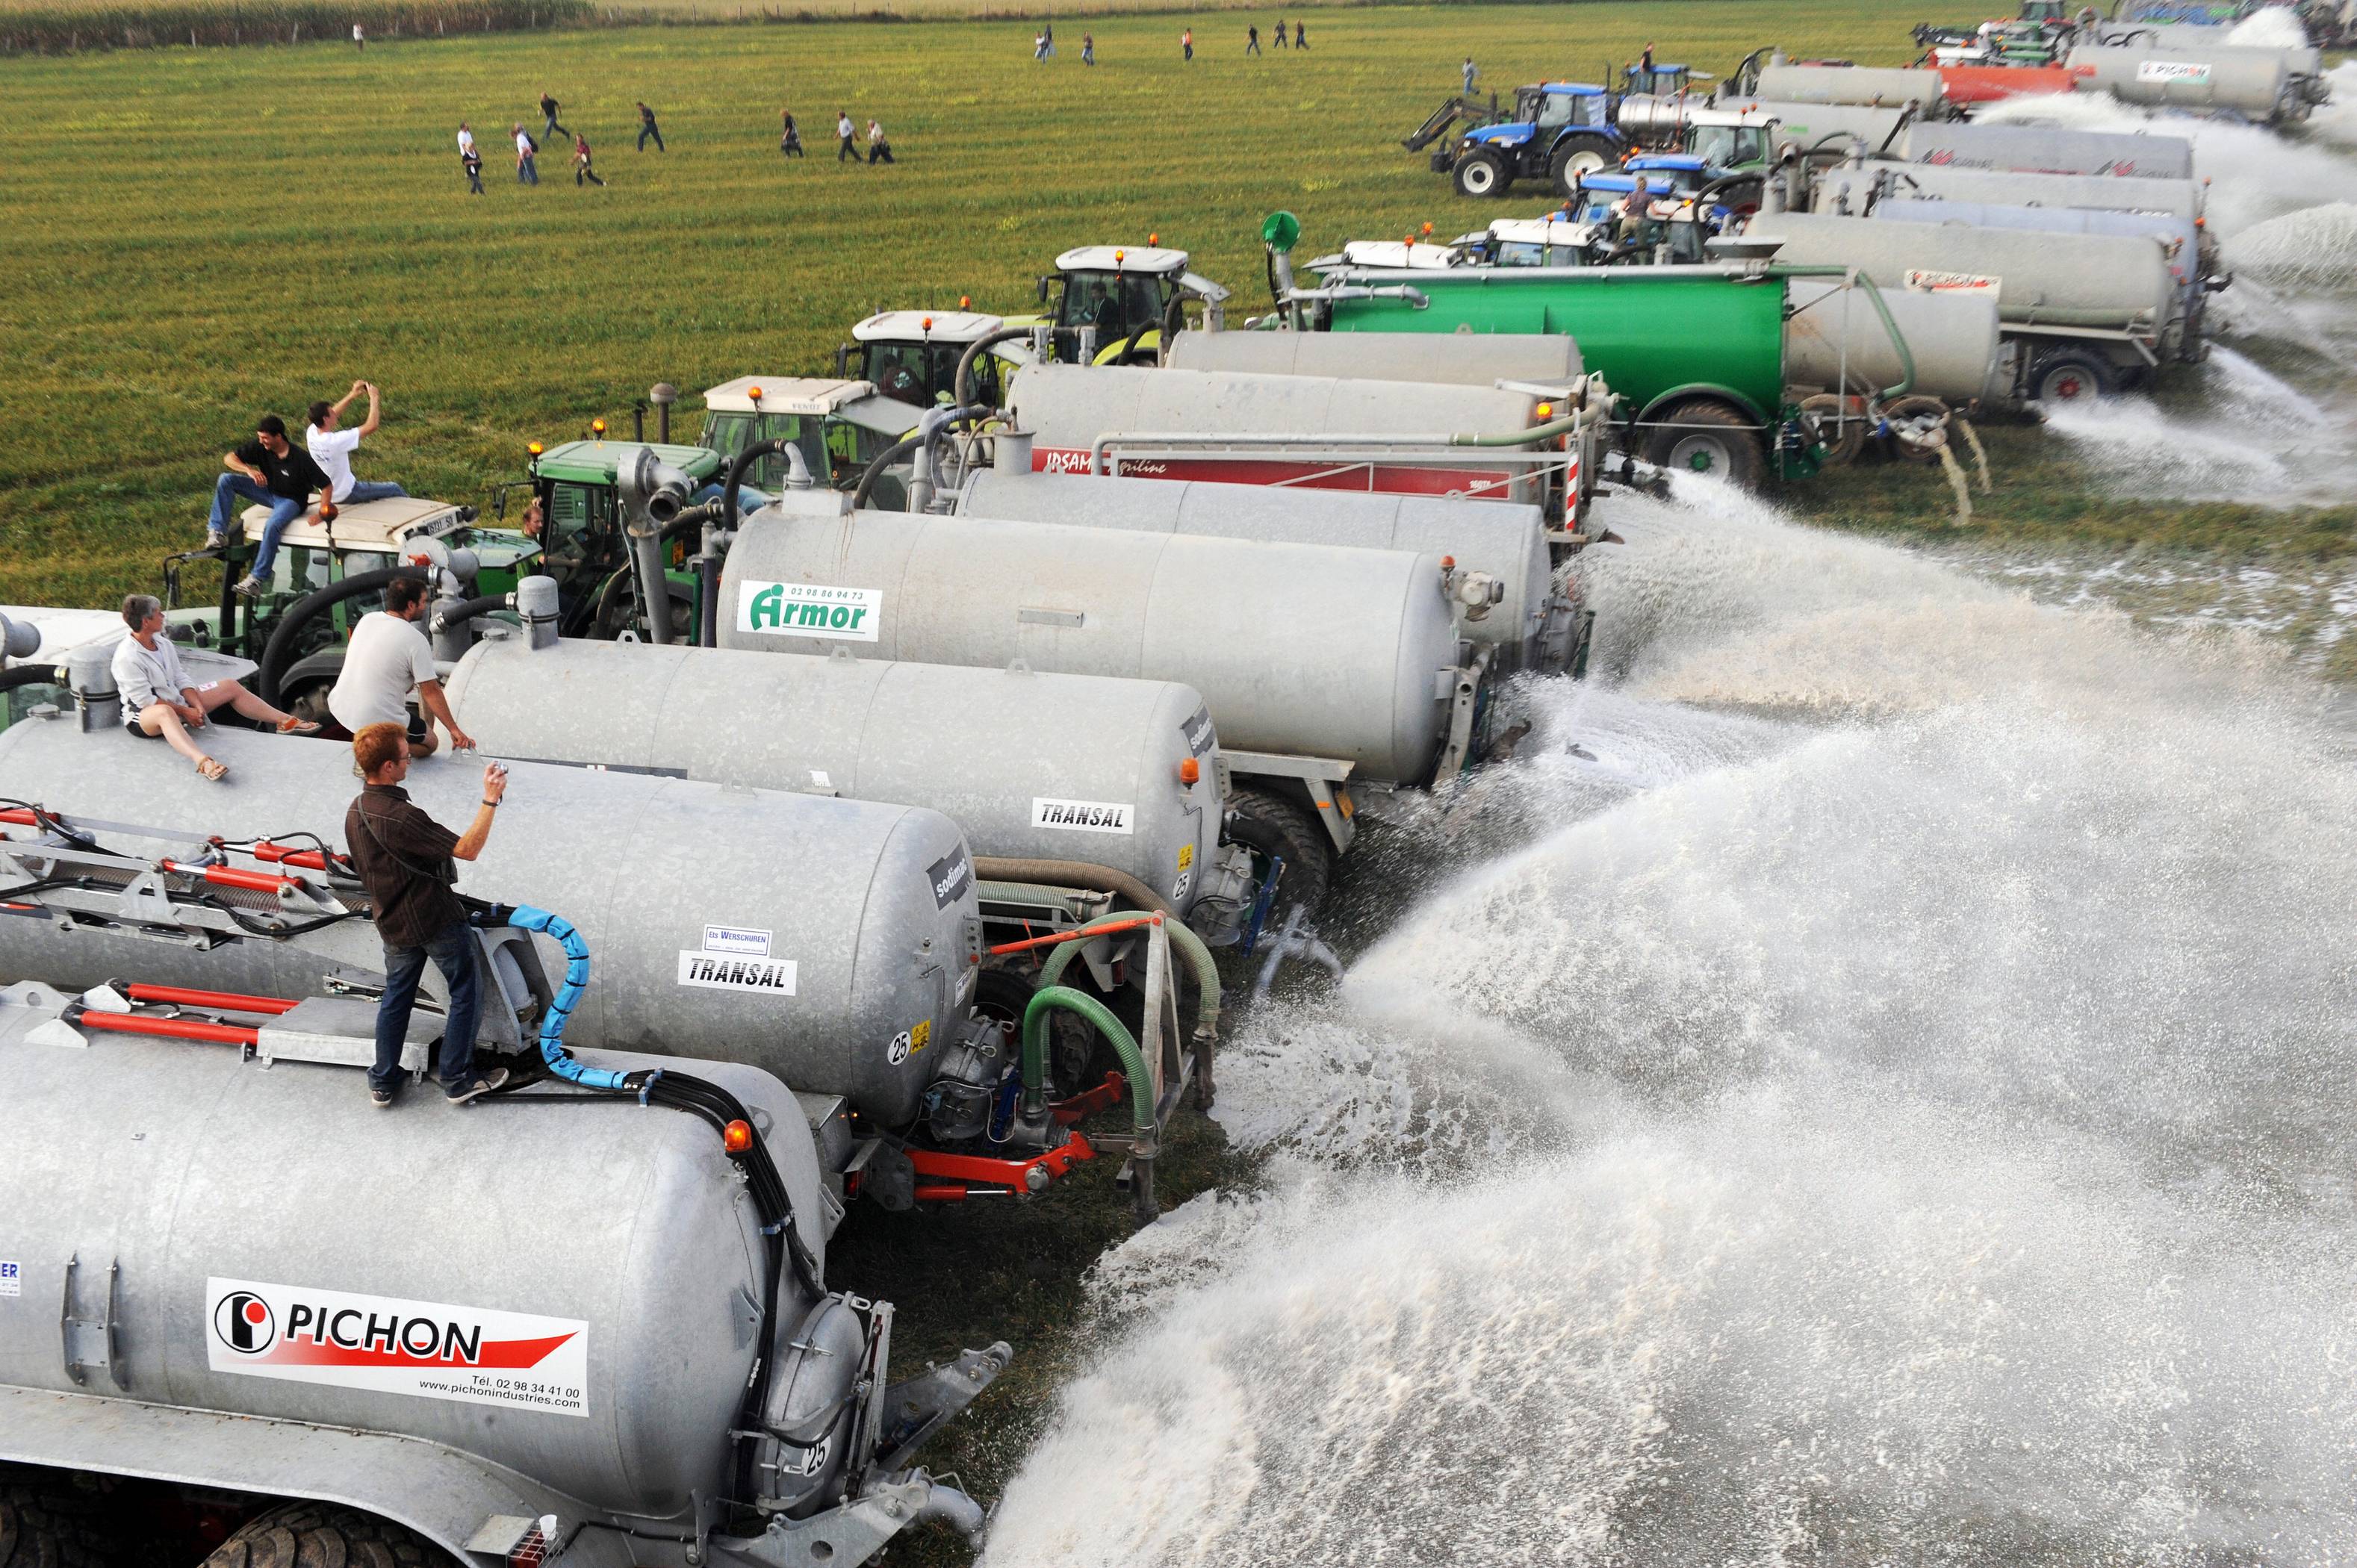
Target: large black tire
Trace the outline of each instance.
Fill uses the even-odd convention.
[[[624,567],[608,578],[598,596],[591,635],[600,640],[647,641],[642,617],[639,614],[633,575]],[[690,642],[694,618],[694,598],[684,587],[665,581],[670,598],[672,639],[674,645]]]
[[[105,1502],[96,1494],[79,1491],[66,1474],[42,1468],[0,1467],[0,1568],[128,1568],[133,1562],[115,1531],[106,1524]]]
[[[1103,1082],[1106,1072],[1120,1069],[1119,1055],[1094,1027],[1070,1011],[1060,1010],[1051,1017],[1049,1033],[1048,1073],[1052,1098],[1061,1100]],[[1021,1019],[1036,988],[1030,977],[1015,970],[1000,967],[984,970],[977,980],[973,1013],[999,1026],[1004,1060],[1011,1064],[1019,1060]],[[1089,991],[1084,968],[1076,958],[1063,977],[1063,983]]]
[[[1494,153],[1482,150],[1469,153],[1458,161],[1452,177],[1458,195],[1478,199],[1507,196],[1512,183],[1512,175],[1503,159]]]
[[[199,1568],[457,1568],[457,1560],[408,1529],[359,1510],[337,1505],[303,1501],[271,1509],[248,1522],[205,1559]]]
[[[2068,349],[2050,351],[2034,362],[2029,374],[2029,396],[2044,406],[2082,406],[2113,395],[2116,388],[2116,377],[2111,367],[2095,355],[2083,350]]]
[[[1573,176],[1615,167],[1618,151],[1608,139],[1595,136],[1577,136],[1565,139],[1554,148],[1549,160],[1549,188],[1559,196],[1569,197],[1574,193]]]
[[[1272,910],[1272,923],[1280,925],[1287,907],[1298,903],[1314,916],[1325,898],[1330,883],[1333,862],[1332,842],[1326,830],[1305,805],[1270,790],[1241,787],[1231,795],[1225,822],[1225,838],[1244,845],[1255,854],[1256,873],[1264,870],[1266,859],[1279,856],[1284,862]]]
[[[1746,489],[1759,488],[1764,478],[1767,459],[1756,427],[1740,412],[1713,398],[1684,400],[1649,420],[1656,424],[1647,438],[1645,459],[1673,471],[1719,475]]]

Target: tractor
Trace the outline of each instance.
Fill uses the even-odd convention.
[[[1574,176],[1615,166],[1633,144],[1614,124],[1612,95],[1599,86],[1569,82],[1548,82],[1516,89],[1512,119],[1469,131],[1451,147],[1434,152],[1431,162],[1436,172],[1449,172],[1459,195],[1480,198],[1505,197],[1517,180],[1544,179],[1553,192],[1568,192]]]
[[[837,377],[857,376],[875,386],[885,397],[919,407],[956,401],[955,371],[972,344],[1010,325],[1005,317],[962,309],[939,311],[900,310],[879,311],[854,326],[853,341],[837,347],[834,366]],[[988,352],[976,355],[971,372],[974,395],[979,402],[997,406],[1001,385],[1001,359]]]
[[[1057,256],[1056,272],[1038,278],[1038,303],[1046,307],[1049,358],[1056,362],[1110,364],[1153,362],[1164,339],[1187,328],[1186,308],[1190,302],[1198,306],[1202,329],[1220,330],[1228,289],[1188,270],[1188,252],[1156,246],[1151,236],[1146,246],[1082,246]]]

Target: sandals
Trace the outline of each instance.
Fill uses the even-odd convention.
[[[319,734],[322,726],[317,722],[305,720],[294,716],[290,716],[278,725],[276,733],[286,735],[314,736]]]
[[[197,770],[199,776],[208,781],[219,781],[226,776],[229,768],[226,765],[208,756],[197,763]]]

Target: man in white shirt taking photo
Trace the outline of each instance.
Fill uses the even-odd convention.
[[[427,612],[428,588],[423,577],[399,576],[385,586],[385,609],[364,616],[350,634],[340,674],[328,699],[328,711],[341,726],[354,736],[372,723],[409,724],[408,701],[413,691],[428,718],[420,734],[413,734],[410,749],[419,755],[430,754],[437,748],[432,721],[438,721],[457,750],[474,750],[475,741],[458,727],[443,691],[429,642],[414,623]]]
[[[345,397],[335,403],[317,401],[309,405],[307,446],[313,461],[328,475],[332,486],[330,499],[339,506],[406,496],[406,490],[395,482],[358,482],[351,472],[350,457],[363,438],[378,430],[382,419],[379,390],[367,381],[356,381]],[[365,392],[369,408],[362,425],[350,430],[341,429],[339,423],[347,407]]]

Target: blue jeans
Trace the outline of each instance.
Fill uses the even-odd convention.
[[[660,152],[666,151],[662,138],[659,130],[652,123],[644,124],[639,134],[636,151],[642,151],[648,138],[652,137]]]
[[[392,1089],[399,1078],[401,1053],[425,963],[430,958],[448,985],[449,1000],[440,1057],[440,1074],[446,1091],[464,1087],[474,1077],[474,1042],[481,1010],[481,988],[474,940],[468,927],[461,920],[442,930],[422,947],[385,948],[387,983],[377,1015],[375,1060],[368,1078],[372,1089]]]
[[[748,485],[737,486],[737,495],[740,518],[770,504],[771,499],[763,492]],[[688,505],[694,506],[719,501],[723,490],[719,481],[710,481],[690,495]]]
[[[350,490],[339,505],[357,504],[388,499],[406,497],[407,493],[398,483],[355,481]]]
[[[264,580],[269,576],[281,537],[287,527],[307,510],[307,500],[278,497],[260,484],[241,475],[225,472],[217,479],[214,499],[208,522],[209,531],[230,535],[237,531],[231,510],[232,499],[240,498],[272,507],[258,553],[251,569],[253,576]]]
[[[520,159],[518,168],[518,179],[520,184],[538,185],[538,181],[534,157],[528,156]]]

